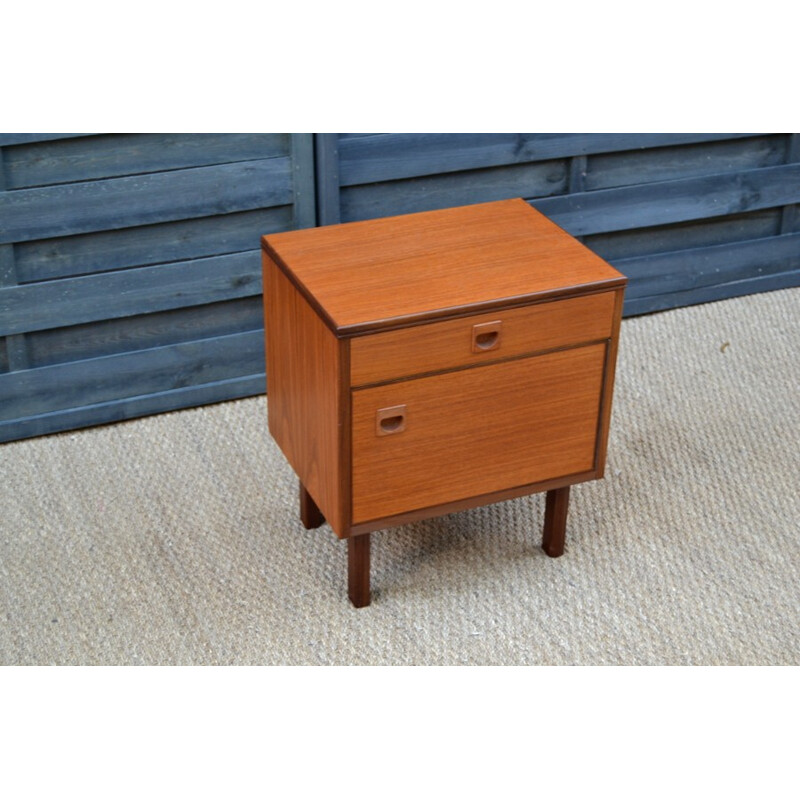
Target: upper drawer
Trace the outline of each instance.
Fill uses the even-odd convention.
[[[356,337],[351,340],[351,386],[356,387],[419,374],[478,364],[539,351],[605,339],[611,335],[615,300],[615,291],[540,303],[529,306],[507,309],[385,332]]]

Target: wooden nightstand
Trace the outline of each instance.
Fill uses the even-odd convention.
[[[262,238],[269,429],[300,479],[300,518],[308,529],[328,521],[338,537],[348,539],[349,597],[357,608],[368,604],[370,531],[540,491],[547,491],[543,547],[553,557],[563,553],[569,486],[603,476],[625,277],[521,199],[496,202],[271,235]]]

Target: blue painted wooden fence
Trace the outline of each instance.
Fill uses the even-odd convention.
[[[312,134],[97,135],[79,134],[2,134],[0,142],[0,442],[264,392],[265,388],[259,234],[315,225]]]
[[[630,277],[625,314],[636,314],[775,288],[800,285],[800,140],[799,134],[225,134],[180,135],[0,134],[0,442],[264,392],[259,236],[268,232],[522,196]]]

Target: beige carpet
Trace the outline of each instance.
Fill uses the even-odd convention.
[[[800,289],[791,289],[627,320],[623,324],[607,479],[573,489],[566,556],[552,561],[540,551],[542,496],[511,501],[373,535],[373,604],[362,611],[351,608],[346,598],[346,547],[327,527],[305,532],[296,516],[296,479],[266,432],[265,399],[261,397],[0,446],[0,664],[800,664]]]

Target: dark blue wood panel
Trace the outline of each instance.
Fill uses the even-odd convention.
[[[584,184],[585,190],[592,190],[650,183],[731,172],[742,172],[751,169],[780,165],[784,163],[786,144],[786,134],[709,142],[679,146],[652,148],[591,156],[588,160]]]
[[[748,295],[760,292],[782,289],[800,287],[800,270],[772,275],[753,277],[738,281],[691,289],[685,291],[641,297],[633,297],[625,301],[624,314],[628,316],[667,310],[680,307]]]
[[[260,250],[190,261],[12,287],[0,288],[0,317],[5,334],[14,334],[60,327],[257,295],[261,293]]]
[[[0,193],[0,242],[15,242],[184,219],[286,204],[292,201],[291,164],[287,157],[187,169],[138,176]]]
[[[509,198],[531,194],[541,198],[565,191],[569,174],[567,161],[561,160],[514,165],[501,168],[476,170],[345,188],[341,192],[342,221],[365,219]]]
[[[288,134],[137,134],[109,135],[63,139],[6,147],[4,154],[7,188],[22,188],[116,177],[241,161],[290,156],[290,138]]]
[[[227,336],[58,365],[0,374],[0,420],[12,420],[126,398],[141,396],[260,374],[264,369],[263,331],[250,331]]]
[[[771,208],[746,213],[643,228],[592,235],[584,238],[584,244],[603,258],[611,261],[643,255],[702,247],[773,236],[780,234],[781,208]]]
[[[670,294],[771,275],[800,271],[800,234],[789,234],[715,246],[683,250],[642,257],[617,260],[612,263],[631,280],[626,296],[630,299],[659,294]]]
[[[265,374],[261,373],[252,375],[244,375],[224,380],[177,389],[157,391],[141,396],[120,398],[105,402],[86,405],[77,408],[57,410],[20,418],[10,421],[0,421],[0,443],[10,441],[103,424],[112,423],[143,416],[262,394],[266,391]]]
[[[315,166],[317,186],[316,188],[318,224],[323,225],[340,223],[341,217],[340,184],[341,186],[338,142],[338,134],[315,134]]]
[[[129,135],[6,135],[0,139],[0,352],[0,442],[261,392],[265,390],[259,236],[316,223],[313,134],[287,134]]]
[[[726,215],[798,202],[800,198],[800,163],[741,172],[717,174],[693,179],[670,181],[534,200],[532,204],[575,236]]]
[[[254,249],[254,231],[261,235],[287,230],[292,226],[293,216],[291,205],[166,223],[19,243],[14,246],[18,279],[23,283],[116,270],[130,267],[152,265],[245,251]]]
[[[202,339],[211,339],[240,332],[263,329],[263,312],[261,295],[240,299],[106,320],[31,333],[26,336],[30,367],[46,366],[160,347]]]
[[[490,167],[639,148],[657,148],[662,146],[748,136],[753,134],[642,133],[555,133],[551,134],[511,133],[429,134],[404,133],[361,135],[341,138],[339,142],[341,185],[345,186]]]
[[[12,145],[60,139],[95,136],[99,134],[83,133],[0,133],[0,147],[4,147],[8,145]]]

